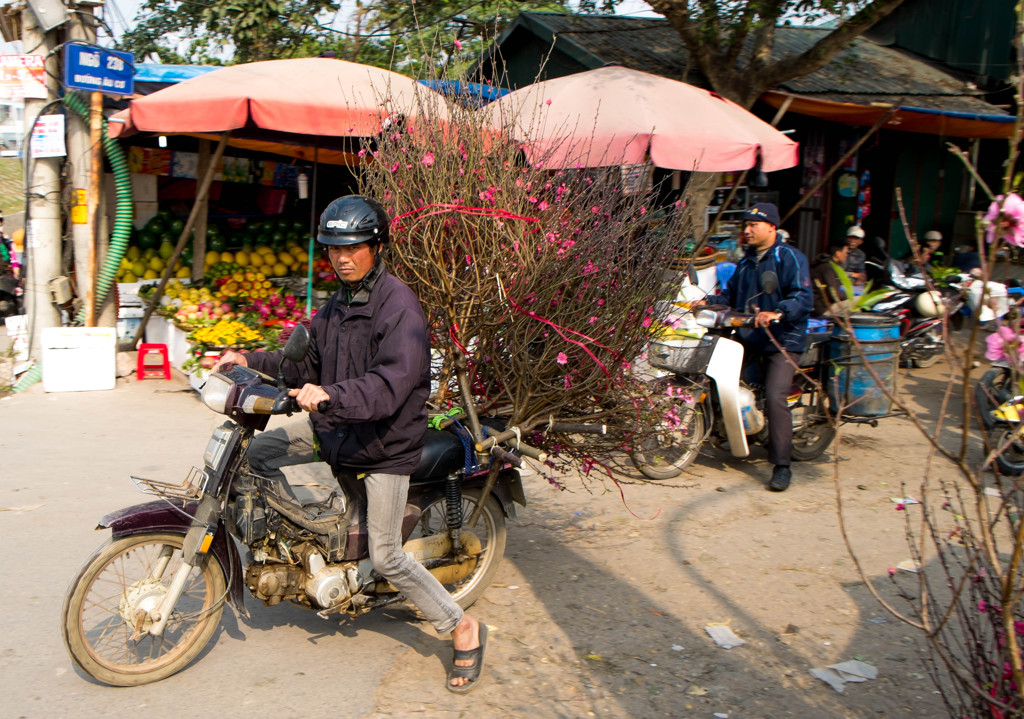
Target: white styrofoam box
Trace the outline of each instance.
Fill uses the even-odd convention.
[[[141,307],[127,307],[121,306],[118,311],[118,317],[121,319],[141,319],[145,314],[145,309]]]
[[[117,335],[119,339],[130,339],[134,337],[141,324],[141,317],[129,317],[117,319],[116,325]]]
[[[131,173],[132,192],[135,202],[151,202],[156,203],[158,199],[158,176],[149,174]]]
[[[116,386],[116,347],[117,337],[115,327],[53,327],[42,329],[42,381],[46,392],[110,390]]]
[[[15,315],[5,318],[8,339],[11,343],[15,354],[15,360],[18,362],[26,362],[28,359],[28,334],[27,315]]]

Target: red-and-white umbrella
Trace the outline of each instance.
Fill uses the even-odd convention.
[[[705,172],[738,171],[754,167],[760,156],[762,171],[772,171],[795,166],[798,161],[798,144],[740,106],[712,92],[660,76],[623,67],[609,66],[533,84],[511,93],[479,111],[490,126],[504,129],[523,142],[529,160],[554,168],[609,166],[650,162],[661,168]]]
[[[412,125],[425,108],[431,117],[444,121],[449,116],[439,95],[411,78],[376,67],[327,58],[301,58],[258,62],[229,66],[185,81],[132,101],[128,109],[115,115],[110,130],[112,137],[136,132],[181,133],[211,133],[248,129],[327,137],[367,137],[377,135],[386,119],[401,115]]]

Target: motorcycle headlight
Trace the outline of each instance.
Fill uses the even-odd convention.
[[[696,321],[698,325],[707,328],[715,328],[717,324],[717,313],[712,310],[699,310],[696,314]]]
[[[206,383],[202,391],[202,400],[207,407],[218,413],[225,414],[228,397],[230,391],[234,384],[220,373],[214,373],[207,378]]]

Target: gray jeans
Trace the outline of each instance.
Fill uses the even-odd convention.
[[[401,526],[408,495],[409,475],[374,473],[364,476],[367,500],[368,535],[370,557],[376,571],[391,583],[413,603],[441,634],[450,633],[460,622],[464,613],[436,578],[424,567],[402,550]],[[308,419],[297,419],[271,430],[257,434],[249,448],[248,456],[251,467],[258,474],[278,483],[290,492],[281,467],[315,462],[313,427]]]

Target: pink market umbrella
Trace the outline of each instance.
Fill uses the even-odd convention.
[[[495,128],[503,128],[522,141],[530,162],[541,162],[553,168],[610,166],[651,162],[659,168],[709,172],[738,171],[754,167],[760,155],[761,169],[767,172],[795,166],[798,161],[798,145],[785,135],[736,104],[714,93],[674,80],[619,66],[609,66],[533,84],[511,93],[480,110],[486,122]]]
[[[112,136],[127,135],[134,132],[183,133],[211,133],[242,129],[328,137],[367,137],[376,135],[389,117],[402,114],[412,125],[425,106],[432,117],[445,121],[448,115],[439,94],[408,77],[376,67],[327,58],[302,58],[240,64],[216,70],[131,101],[128,109],[114,115],[110,131]]]

